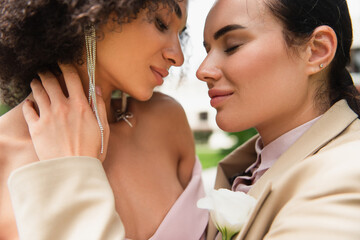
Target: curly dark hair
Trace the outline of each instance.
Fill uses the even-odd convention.
[[[26,97],[30,92],[29,84],[33,78],[37,77],[37,73],[49,70],[54,72],[58,71],[57,62],[67,63],[80,62],[84,47],[84,28],[92,22],[97,28],[109,20],[110,14],[116,13],[111,20],[121,24],[130,22],[135,19],[140,11],[147,9],[150,15],[163,6],[168,7],[172,11],[179,11],[177,3],[183,0],[26,0],[1,0],[0,5],[0,101],[12,107],[16,105]]]

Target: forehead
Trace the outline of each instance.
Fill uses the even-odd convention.
[[[260,24],[265,22],[271,17],[269,12],[268,12],[263,0],[217,0],[208,15],[205,26],[205,31],[214,30],[229,24],[240,24],[246,27],[249,27],[253,25]]]
[[[188,0],[175,0],[174,6],[170,8],[169,5],[164,4],[157,10],[163,12],[167,15],[169,16],[172,15],[178,19],[186,22],[187,18],[188,10]]]

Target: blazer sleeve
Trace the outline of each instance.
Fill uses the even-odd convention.
[[[101,163],[98,159],[87,157],[69,157],[38,162],[31,164],[16,170],[11,174],[8,180],[8,185],[17,224],[20,239],[25,240],[93,240],[103,240],[124,239],[125,231],[122,223],[116,211],[113,193]]]
[[[307,176],[304,184],[299,183],[294,183],[294,189],[301,189],[301,191],[295,193],[291,200],[284,205],[274,218],[269,230],[264,239],[269,240],[286,240],[290,239],[295,240],[306,239],[329,240],[355,240],[360,239],[360,161],[358,153],[360,144],[347,144],[329,151],[317,154],[313,157],[306,159],[308,166],[302,169],[302,174]],[[301,188],[297,187],[299,184],[303,186]]]

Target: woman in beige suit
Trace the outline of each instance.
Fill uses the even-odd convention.
[[[215,188],[228,188],[234,191],[243,191],[257,199],[257,204],[248,221],[236,239],[256,240],[261,239],[360,239],[360,233],[360,149],[360,123],[358,116],[360,112],[359,95],[346,68],[350,60],[350,49],[352,41],[352,28],[346,0],[261,0],[257,1],[235,0],[218,0],[207,18],[204,34],[204,45],[208,54],[197,73],[198,78],[207,83],[212,106],[217,110],[216,120],[218,125],[225,131],[240,131],[254,126],[260,133],[232,153],[219,164]],[[216,229],[210,224],[208,231],[208,239],[214,239]]]
[[[240,131],[254,126],[260,133],[232,153],[219,164],[215,188],[225,187],[233,190],[246,192],[257,199],[257,204],[249,219],[235,239],[259,240],[264,239],[280,240],[287,239],[337,239],[354,240],[360,238],[360,144],[359,97],[346,66],[350,60],[350,49],[352,41],[352,27],[347,5],[345,0],[218,0],[208,15],[204,33],[204,45],[208,55],[197,71],[198,78],[207,83],[212,106],[217,110],[216,120],[219,126],[226,131]],[[218,233],[210,222],[207,233],[207,239],[214,239]],[[35,212],[21,211],[25,223]],[[25,172],[14,174],[12,181],[21,179]],[[15,188],[14,197],[25,192]],[[80,202],[79,197],[70,195],[72,201]],[[104,226],[108,227],[121,226],[112,222]],[[51,221],[61,221],[60,217],[54,216]],[[59,183],[65,193],[67,187]],[[110,213],[104,213],[108,219],[112,217]],[[38,224],[44,226],[49,223],[45,221]],[[105,181],[101,181],[105,187],[109,184]],[[78,223],[87,220],[79,218]],[[97,189],[88,187],[87,191]],[[34,170],[29,168],[28,175]]]

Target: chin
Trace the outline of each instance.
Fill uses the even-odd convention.
[[[147,101],[152,97],[153,93],[153,91],[145,91],[143,92],[135,92],[132,94],[131,95],[132,98],[134,98],[139,101]]]
[[[216,117],[216,122],[219,128],[224,131],[229,132],[234,132],[231,126],[232,125],[230,120],[231,119],[225,119],[219,116],[219,114],[217,114]]]
[[[236,132],[238,131],[234,130],[234,128],[229,126],[229,125],[222,122],[216,121],[219,128],[224,131],[227,132]]]
[[[238,120],[237,121],[235,117],[228,116],[230,117],[225,117],[218,114],[216,116],[216,122],[219,128],[224,131],[227,132],[238,132],[246,130],[253,127],[249,124],[244,123]]]

